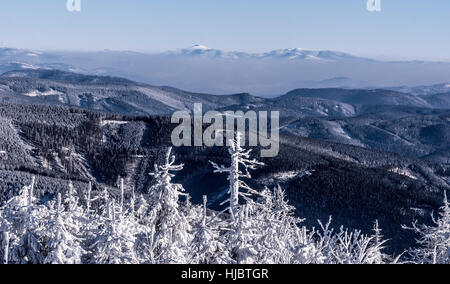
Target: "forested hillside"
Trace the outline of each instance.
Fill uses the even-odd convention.
[[[392,239],[390,249],[400,251],[413,243],[413,234],[400,228],[401,224],[411,223],[415,218],[429,223],[429,213],[440,207],[443,189],[448,189],[447,180],[449,173],[447,166],[357,147],[292,136],[282,136],[280,154],[276,158],[262,160],[267,165],[256,170],[250,183],[259,189],[270,186],[282,185],[291,203],[296,206],[298,216],[307,217],[307,226],[315,226],[317,219],[325,220],[332,214],[338,223],[369,232],[375,219],[379,219],[387,237]],[[36,192],[41,198],[66,189],[68,180],[79,182],[81,191],[91,180],[94,191],[107,187],[113,192],[117,191],[119,177],[123,177],[127,191],[133,190],[138,193],[147,193],[155,180],[148,174],[170,143],[171,124],[168,117],[134,117],[54,106],[14,105],[9,104],[0,106],[3,129],[0,165],[2,169],[1,200],[5,201],[31,180],[31,174],[37,175]],[[180,162],[187,166],[176,175],[176,181],[182,184],[190,194],[194,203],[201,204],[203,195],[207,194],[209,207],[221,211],[226,189],[226,178],[212,175],[209,161],[220,162],[226,155],[226,149],[216,148],[174,148]]]

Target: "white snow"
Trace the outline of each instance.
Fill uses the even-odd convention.
[[[144,158],[147,156],[143,155],[133,155],[130,157],[140,159],[140,158]]]
[[[102,128],[103,126],[111,124],[120,125],[128,124],[128,121],[124,121],[112,120],[102,120],[101,123]]]
[[[298,175],[302,173],[298,171],[291,171],[287,172],[282,172],[274,174],[274,178],[281,181],[287,181],[292,179],[298,176]]]
[[[412,207],[409,209],[414,212],[420,216],[426,216],[427,212],[426,210],[420,208],[416,208]]]
[[[38,90],[34,90],[30,92],[24,94],[25,96],[32,97],[37,97],[54,96],[58,96],[58,100],[62,102],[63,102],[63,98],[61,97],[65,94],[64,93],[57,91],[53,89],[50,89],[50,90],[42,92]]]
[[[391,172],[408,177],[415,180],[419,179],[412,173],[412,172],[407,169],[402,169],[397,167],[390,170]]]
[[[313,171],[288,171],[284,172],[280,172],[272,174],[266,177],[260,178],[258,179],[258,183],[259,182],[266,185],[274,185],[282,183],[286,183],[294,179],[306,177],[312,175]]]
[[[19,66],[19,67],[23,69],[27,69],[36,70],[40,68],[37,66],[26,63],[18,62],[10,62],[10,64],[14,64]]]
[[[188,49],[193,50],[200,50],[205,51],[210,50],[212,49],[208,47],[203,45],[197,44]]]
[[[52,155],[55,161],[57,166],[58,166],[61,171],[64,171],[65,169],[65,168],[62,163],[61,159],[59,157],[58,153],[54,152],[53,151]]]
[[[136,91],[140,92],[148,96],[148,97],[158,101],[168,106],[178,110],[188,110],[183,101],[180,101],[180,99],[175,97],[171,97],[172,93],[163,91],[157,88],[141,87],[137,87]]]

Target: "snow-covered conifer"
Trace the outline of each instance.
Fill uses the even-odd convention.
[[[34,195],[35,178],[33,177],[30,185],[25,187],[20,191],[19,195],[14,197],[7,202],[4,208],[4,217],[10,222],[9,243],[9,263],[31,263],[35,264],[42,263],[43,257],[38,238],[37,232],[43,229],[42,227],[48,216],[48,210],[43,206],[39,206]]]
[[[417,241],[420,246],[419,248],[409,250],[414,262],[425,264],[450,264],[450,205],[447,198],[447,195],[445,194],[443,207],[442,206],[437,219],[432,215],[435,226],[419,225],[415,222],[412,227],[413,228],[403,227],[406,229],[410,229],[416,232],[420,237]]]
[[[258,247],[259,258],[258,263],[266,263],[285,264],[294,263],[298,264],[321,263],[323,258],[306,228],[299,228],[299,224],[303,221],[294,216],[295,211],[295,207],[288,204],[285,193],[279,185],[272,192],[267,188],[260,193],[261,197],[261,202],[260,209],[257,216],[261,233],[260,238],[257,243]]]
[[[135,264],[139,263],[139,260],[135,250],[136,236],[138,232],[137,224],[133,222],[122,213],[113,200],[110,200],[107,209],[107,218],[105,218],[106,226],[101,227],[96,241],[91,247],[94,251],[93,259],[95,263],[104,264]]]
[[[235,220],[238,210],[240,197],[248,198],[252,194],[256,192],[246,184],[241,178],[251,178],[249,170],[253,170],[260,166],[264,165],[264,164],[254,159],[250,160],[251,149],[245,151],[241,146],[241,133],[237,131],[235,139],[230,141],[229,153],[231,157],[231,163],[229,167],[219,166],[215,163],[211,162],[214,168],[215,173],[228,173],[229,189],[228,191],[229,197],[224,203],[228,203],[228,206],[231,220]]]
[[[6,218],[3,217],[3,213],[1,209],[0,212],[0,233],[1,231],[0,240],[1,240],[0,245],[1,245],[0,254],[2,262],[2,264],[8,264],[9,260],[9,254],[10,234],[11,226]]]
[[[186,257],[192,237],[189,231],[191,227],[184,214],[179,207],[180,196],[186,196],[184,187],[179,184],[173,184],[171,180],[174,176],[173,172],[181,171],[184,165],[175,165],[175,156],[171,154],[173,149],[169,148],[166,155],[164,165],[155,165],[154,172],[150,174],[155,178],[155,183],[150,189],[149,194],[149,198],[151,209],[150,215],[151,220],[152,239],[149,241],[154,259],[157,263],[187,263]]]
[[[203,200],[202,214],[197,225],[191,251],[190,263],[197,264],[229,264],[233,263],[230,253],[220,237],[220,229],[219,231],[220,220],[215,219],[214,216],[212,218],[208,218],[207,209],[207,197],[204,195]]]
[[[71,221],[70,211],[66,212],[62,205],[61,194],[58,192],[56,203],[52,205],[53,209],[49,220],[45,225],[44,230],[40,234],[41,240],[45,242],[46,245],[45,249],[47,253],[44,263],[53,264],[81,264],[83,255],[85,252],[81,246],[81,240],[72,234],[71,231],[79,231],[79,229],[73,229],[67,230],[70,226],[74,225]]]

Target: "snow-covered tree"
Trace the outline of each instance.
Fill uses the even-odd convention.
[[[64,218],[65,228],[69,233],[78,238],[81,238],[83,234],[89,234],[90,225],[94,224],[93,219],[90,215],[89,211],[82,206],[79,198],[78,193],[75,189],[72,182],[69,181],[68,189],[65,193],[61,201],[62,203],[60,209]],[[57,204],[54,205],[57,206]]]
[[[145,224],[145,220],[143,220],[147,215],[148,217],[149,205],[147,201],[141,193],[138,198],[133,202],[134,204],[134,213],[137,219],[144,224]]]
[[[150,174],[155,178],[155,184],[150,188],[149,195],[149,201],[151,209],[150,215],[151,237],[149,244],[152,255],[153,261],[159,263],[187,263],[186,257],[192,237],[190,233],[191,227],[182,211],[179,207],[180,196],[187,196],[182,185],[178,184],[173,184],[171,180],[174,176],[173,172],[181,171],[184,165],[175,165],[175,156],[171,154],[173,148],[169,148],[166,155],[164,165],[155,165],[154,172]]]
[[[89,214],[91,213],[92,197],[92,182],[89,182],[87,191],[85,199],[86,199],[86,213]]]
[[[316,247],[310,232],[308,232],[304,227],[300,229],[299,224],[303,221],[294,216],[295,208],[288,203],[285,193],[279,185],[272,192],[267,188],[261,192],[259,211],[257,216],[261,233],[260,237],[257,243],[259,258],[258,263],[288,264],[293,263],[299,264],[322,263],[323,257]]]
[[[230,252],[220,237],[220,219],[216,219],[215,216],[208,218],[207,209],[207,197],[203,196],[203,202],[202,213],[199,224],[197,224],[196,230],[192,244],[192,248],[190,252],[191,256],[189,262],[193,264],[228,264],[233,263],[233,259],[231,257]]]
[[[110,200],[107,209],[107,218],[105,218],[105,226],[100,227],[97,239],[95,243],[91,247],[94,251],[93,257],[94,263],[105,264],[135,264],[139,263],[139,260],[135,250],[136,235],[138,234],[139,227],[137,223],[133,222],[135,218],[130,218],[121,212],[120,207],[117,206],[113,200]]]
[[[23,188],[18,195],[9,200],[4,207],[3,212],[3,217],[10,223],[9,238],[9,251],[8,255],[9,259],[9,263],[34,263],[32,264],[42,263],[43,257],[37,233],[43,229],[42,227],[45,221],[48,217],[48,210],[43,206],[39,206],[33,192],[34,192],[35,178],[33,177],[30,185]]]
[[[0,253],[2,264],[8,264],[9,260],[9,254],[10,234],[11,226],[7,219],[2,215],[4,215],[2,210],[0,210],[0,244],[1,246]]]
[[[321,248],[317,245],[314,233],[310,231],[305,227],[295,228],[296,237],[292,241],[292,254],[290,259],[289,264],[323,264],[326,258],[322,252]]]
[[[365,235],[359,230],[349,230],[342,227],[340,228],[339,232],[335,233],[333,228],[331,228],[331,216],[328,222],[325,226],[319,221],[322,231],[316,233],[319,238],[318,245],[325,257],[325,263],[334,264],[379,264],[384,263],[384,255],[382,252],[386,241],[382,240],[379,234],[378,224],[375,225],[375,234],[371,236]]]
[[[420,237],[417,241],[420,246],[420,248],[410,250],[411,257],[415,262],[423,264],[450,264],[450,205],[448,201],[446,193],[445,192],[444,203],[442,207],[437,219],[433,215],[432,218],[435,226],[418,225],[417,222],[413,223],[412,229],[404,226],[405,229],[410,229],[416,232]]]
[[[82,264],[82,257],[85,252],[81,246],[81,240],[72,234],[71,231],[80,231],[80,228],[71,228],[70,230],[66,229],[74,225],[72,222],[71,213],[66,211],[62,205],[61,194],[58,192],[56,203],[51,205],[52,209],[50,219],[45,225],[42,232],[39,232],[40,237],[40,241],[45,243],[46,247],[44,248],[47,254],[44,260],[44,263],[53,264]]]
[[[77,216],[82,215],[83,215],[84,211],[84,210],[80,204],[80,200],[76,191],[71,181],[69,181],[69,186],[67,191],[66,192],[64,200],[64,204],[66,208],[67,211]]]
[[[228,210],[232,221],[235,220],[238,211],[240,196],[246,199],[256,192],[246,184],[241,178],[246,178],[250,179],[251,177],[249,170],[253,170],[260,166],[264,165],[264,164],[254,159],[250,159],[251,149],[246,150],[241,147],[241,133],[237,131],[235,139],[230,141],[229,153],[231,157],[231,163],[229,167],[219,166],[215,163],[211,162],[214,168],[215,173],[228,173],[229,188],[228,190],[229,198],[222,204],[228,203]]]
[[[264,164],[254,159],[250,159],[251,149],[246,150],[241,147],[241,132],[236,132],[235,139],[231,140],[229,150],[231,162],[229,167],[219,166],[215,163],[211,162],[214,168],[214,173],[227,173],[229,182],[228,197],[222,204],[228,204],[226,210],[230,214],[230,219],[227,225],[226,231],[222,237],[230,252],[234,260],[240,264],[253,264],[258,262],[258,246],[257,242],[261,235],[262,231],[261,223],[258,217],[259,209],[260,204],[254,201],[251,197],[260,194],[252,188],[243,180],[244,178],[251,179],[250,171]]]

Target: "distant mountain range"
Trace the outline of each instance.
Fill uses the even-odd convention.
[[[275,50],[263,53],[249,53],[233,51],[222,51],[224,50],[210,48],[202,45],[195,45],[189,48],[180,49],[163,53],[163,55],[172,56],[197,56],[213,58],[242,59],[248,58],[257,59],[283,59],[321,61],[331,61],[354,60],[373,60],[371,59],[357,57],[346,53],[333,51],[318,51],[299,48],[292,48]]]
[[[0,73],[16,70],[31,70],[36,69],[59,70],[90,75],[101,75],[121,77],[154,85],[167,85],[202,93],[237,93],[248,92],[261,96],[272,96],[297,88],[386,88],[393,85],[393,90],[417,94],[446,91],[441,87],[428,90],[426,88],[410,89],[414,86],[419,85],[427,86],[450,81],[450,64],[443,62],[403,61],[391,62],[356,56],[338,51],[314,50],[295,48],[282,49],[259,53],[251,53],[210,48],[202,45],[195,45],[188,48],[153,54],[125,51],[74,52],[46,51],[35,51],[24,49],[0,48]],[[406,86],[400,88],[395,86]]]
[[[240,59],[246,58],[261,59],[265,59],[269,58],[276,59],[291,59],[302,60],[325,61],[356,60],[363,60],[376,61],[372,59],[359,57],[347,53],[335,51],[323,50],[311,50],[300,48],[292,48],[282,49],[261,53],[250,53],[235,51],[227,51],[205,47],[207,46],[197,44],[191,47],[160,53],[160,55],[167,56],[195,56],[215,58]],[[0,48],[0,60],[4,60],[13,59],[17,61],[46,61],[52,58],[57,59],[58,52],[41,52],[22,49],[4,48]],[[99,53],[111,53],[133,55],[145,55],[145,53],[112,51],[105,50]]]

